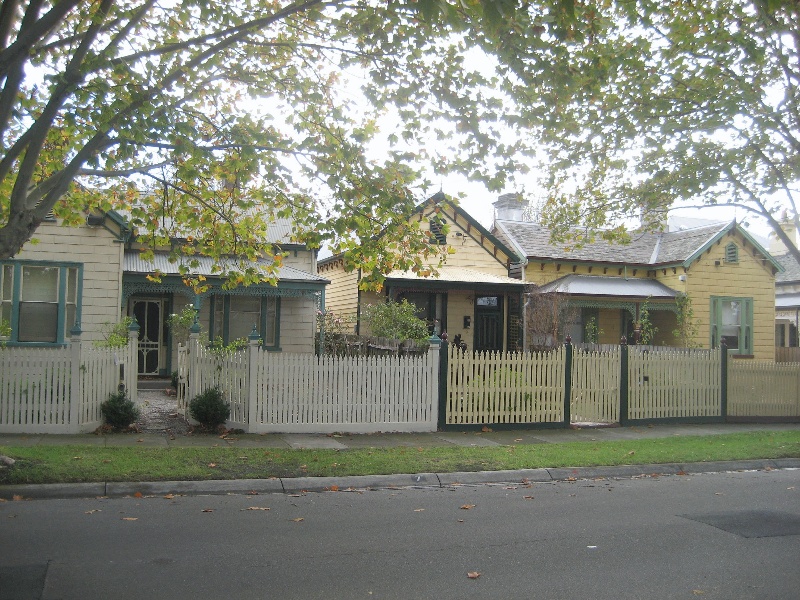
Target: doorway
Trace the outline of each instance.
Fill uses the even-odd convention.
[[[129,315],[135,317],[139,326],[138,375],[165,375],[168,371],[168,362],[166,320],[165,316],[169,306],[169,297],[133,297],[129,303]]]
[[[477,296],[475,303],[474,350],[479,351],[503,351],[503,296]]]

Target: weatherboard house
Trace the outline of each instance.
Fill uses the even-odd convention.
[[[650,321],[657,329],[652,345],[677,346],[683,342],[678,334],[681,298],[688,299],[691,311],[683,320],[691,323],[691,344],[697,347],[717,347],[723,340],[732,355],[770,360],[774,358],[775,332],[775,278],[784,268],[737,222],[720,223],[678,231],[633,233],[628,244],[591,241],[581,246],[551,241],[551,232],[537,223],[522,221],[520,211],[510,212],[506,201],[498,209],[493,234],[524,259],[514,274],[527,284],[526,294],[558,294],[573,308],[571,320],[564,329],[576,343],[587,339],[587,324],[592,324],[601,344],[617,344],[623,337],[632,342],[643,308],[647,309]]]
[[[224,290],[222,279],[212,271],[211,259],[198,258],[199,264],[192,272],[205,276],[208,289],[199,295],[186,285],[176,263],[170,262],[166,252],[156,251],[152,259],[144,260],[141,255],[142,244],[124,217],[115,211],[89,214],[80,227],[65,227],[55,219],[42,223],[35,233],[36,243],[28,243],[14,259],[0,261],[0,317],[12,326],[7,345],[52,347],[66,344],[76,324],[86,341],[102,341],[110,324],[117,323],[125,316],[134,316],[140,326],[138,370],[140,375],[166,375],[175,370],[177,346],[167,324],[168,316],[188,306],[196,308],[203,335],[221,339],[226,343],[249,335],[255,328],[267,350],[307,353],[313,353],[317,310],[323,304],[326,279],[316,274],[316,252],[291,241],[291,222],[279,219],[269,226],[266,241],[276,244],[287,254],[278,272],[278,285],[260,284]],[[149,276],[160,272],[160,282],[155,282]]]

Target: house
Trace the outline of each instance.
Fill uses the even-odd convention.
[[[735,222],[657,233],[633,233],[630,243],[622,244],[596,240],[580,245],[552,242],[550,231],[536,223],[521,221],[505,210],[510,199],[503,197],[492,232],[525,259],[518,274],[530,287],[526,301],[535,296],[558,296],[572,308],[571,315],[560,331],[570,334],[575,343],[587,339],[587,326],[594,327],[593,341],[605,344],[616,344],[624,337],[633,342],[645,307],[651,323],[657,330],[651,344],[677,347],[685,342],[675,333],[679,328],[690,335],[689,343],[701,347],[716,347],[723,339],[732,354],[772,360],[774,356],[775,278],[784,269],[745,229]],[[680,320],[681,306],[689,302],[691,317]],[[526,347],[530,347],[534,340],[526,338]]]
[[[261,284],[224,290],[222,279],[213,272],[211,258],[197,257],[191,272],[206,276],[207,290],[198,294],[185,284],[177,264],[169,261],[167,253],[157,250],[151,260],[143,260],[141,253],[142,245],[122,214],[112,212],[87,215],[86,222],[78,227],[64,227],[55,220],[43,223],[35,233],[39,243],[26,245],[14,259],[0,262],[0,315],[12,324],[9,345],[65,345],[74,326],[78,325],[86,341],[101,341],[110,324],[119,322],[123,316],[134,316],[140,327],[140,346],[138,370],[140,375],[166,375],[175,369],[176,348],[167,324],[167,317],[189,305],[197,309],[199,322],[206,337],[219,338],[225,343],[249,335],[255,326],[265,348],[274,351],[313,353],[317,308],[322,305],[327,280],[316,274],[316,252],[290,241],[291,222],[279,219],[268,228],[267,241],[279,245],[286,255],[278,273],[277,285]],[[150,276],[160,272],[160,282],[153,281]]]
[[[775,319],[775,341],[776,347],[784,348],[788,347],[797,348],[800,344],[798,337],[798,328],[800,324],[800,265],[793,255],[786,253],[775,257],[784,270],[776,276]]]
[[[520,342],[521,304],[524,282],[509,276],[509,268],[521,260],[514,252],[460,207],[440,192],[419,205],[411,218],[419,220],[430,233],[430,239],[437,244],[450,246],[453,250],[437,273],[426,276],[408,271],[393,271],[385,274],[386,279],[381,293],[361,289],[362,274],[360,270],[346,271],[341,254],[319,260],[318,273],[330,280],[325,307],[340,316],[354,317],[356,333],[368,334],[360,321],[365,305],[391,299],[397,301],[407,300],[418,308],[417,314],[429,323],[432,332],[447,332],[450,341],[456,340],[475,350],[507,351],[518,349]]]

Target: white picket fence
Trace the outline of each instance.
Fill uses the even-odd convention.
[[[276,353],[263,350],[254,342],[245,350],[223,355],[207,351],[195,337],[179,353],[179,405],[186,408],[190,399],[203,390],[218,386],[232,407],[228,425],[252,433],[415,432],[436,431],[438,414],[438,345],[422,355],[394,356],[319,356],[307,354]]]
[[[587,349],[575,348],[572,359],[570,411],[571,423],[582,424],[610,424],[619,422],[620,416],[620,346],[609,345],[603,348]]]
[[[565,349],[561,347],[547,352],[526,353],[464,352],[452,346],[448,360],[446,411],[446,425],[463,425],[527,423],[556,423],[564,420],[564,389]]]
[[[95,348],[81,341],[80,335],[74,335],[67,346],[54,348],[0,347],[0,433],[75,433],[92,431],[102,423],[100,404],[119,388],[120,374],[132,400],[136,402],[136,353],[137,341],[134,334],[127,346],[121,349]]]
[[[762,417],[800,417],[800,363],[775,363],[770,361],[732,360],[729,364],[728,397],[728,415],[735,417],[757,416]]]

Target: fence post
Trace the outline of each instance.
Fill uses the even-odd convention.
[[[619,418],[621,427],[628,425],[629,419],[629,368],[627,339],[622,337],[620,343],[620,411]]]
[[[82,376],[81,378],[82,351],[81,332],[80,325],[76,322],[70,333],[70,361],[71,371],[69,417],[68,431],[71,433],[80,433],[80,417],[82,405]]]
[[[248,383],[247,406],[247,433],[252,432],[253,425],[256,421],[257,410],[257,363],[259,348],[260,337],[254,324],[253,330],[248,337],[248,364],[247,377]]]
[[[187,402],[187,415],[188,413],[188,404],[199,392],[199,383],[200,379],[199,366],[199,331],[190,331],[187,347]]]
[[[430,362],[431,374],[430,396],[431,412],[429,422],[434,426],[434,430],[438,429],[440,424],[443,412],[441,409],[442,393],[441,388],[443,379],[442,374],[442,363],[447,361],[442,359],[442,348],[446,346],[446,334],[443,341],[443,339],[433,333],[428,340],[429,344],[428,358]]]
[[[443,332],[441,339],[441,344],[438,357],[439,359],[437,375],[438,377],[438,393],[437,426],[437,430],[442,430],[446,424],[447,410],[448,380],[449,344],[447,340],[447,333]]]
[[[723,339],[720,342],[720,356],[721,372],[720,403],[721,417],[723,420],[727,420],[728,405],[728,354],[727,347]]]
[[[571,343],[571,336],[567,335],[565,342],[565,362],[564,385],[564,423],[568,428],[571,423],[571,399],[573,347]]]
[[[140,327],[134,316],[134,318],[128,328],[128,342],[127,355],[124,364],[124,369],[126,385],[129,395],[129,399],[134,402],[138,402],[138,343]]]

